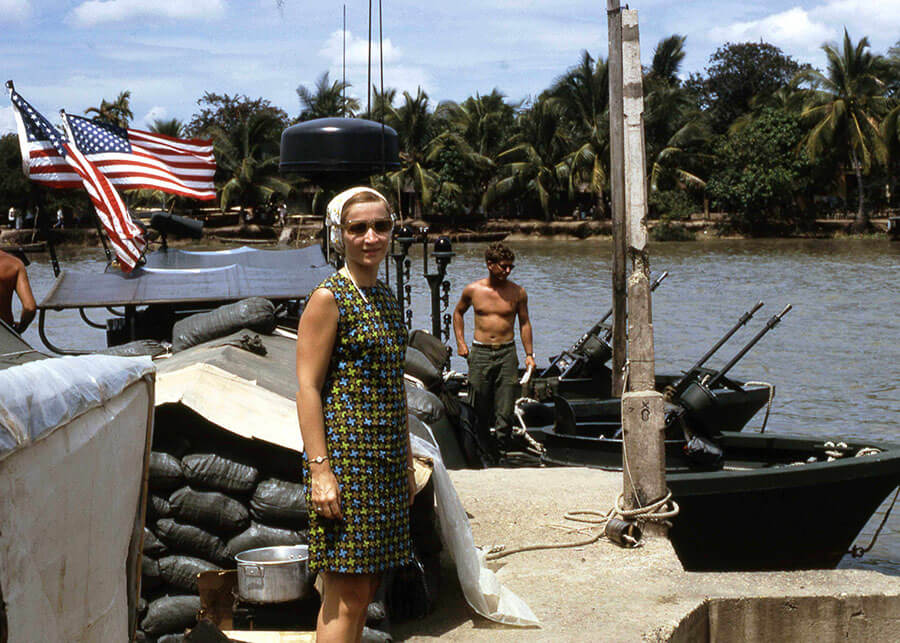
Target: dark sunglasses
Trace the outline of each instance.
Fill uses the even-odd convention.
[[[342,229],[352,236],[364,236],[370,228],[378,235],[385,235],[391,232],[395,224],[392,219],[381,218],[368,221],[350,221],[343,224]]]
[[[491,262],[495,265],[504,270],[512,271],[514,269],[515,265],[516,264],[510,263],[501,263]]]

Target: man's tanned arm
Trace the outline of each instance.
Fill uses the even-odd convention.
[[[24,332],[34,318],[36,313],[36,303],[32,292],[25,265],[20,261],[16,259],[16,278],[15,291],[21,303],[21,314],[19,322],[13,325],[14,329],[20,334]]]
[[[517,313],[519,319],[520,331],[523,347],[526,353],[526,360],[525,358],[526,367],[536,368],[536,363],[534,358],[533,339],[532,327],[528,311],[527,300],[527,294],[523,288],[521,293]]]
[[[469,352],[468,346],[466,345],[464,337],[464,315],[471,305],[472,301],[472,287],[470,285],[465,287],[453,313],[453,326],[456,339],[458,354],[463,357],[467,357]]]

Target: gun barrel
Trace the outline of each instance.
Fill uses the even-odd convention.
[[[743,356],[765,335],[780,322],[783,317],[792,309],[792,305],[788,304],[781,312],[771,317],[763,328],[717,373],[706,384],[708,388],[712,389]]]
[[[687,371],[683,377],[679,379],[675,386],[676,390],[681,391],[682,388],[698,369],[704,365],[719,349],[726,342],[744,325],[749,321],[760,308],[764,306],[764,302],[760,300],[750,310],[745,312],[731,329]]]

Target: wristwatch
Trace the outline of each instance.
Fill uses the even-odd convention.
[[[328,461],[328,457],[326,456],[321,456],[321,455],[314,458],[309,459],[309,463],[312,464],[321,464]]]

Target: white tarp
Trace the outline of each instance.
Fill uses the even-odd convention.
[[[433,478],[435,485],[436,506],[443,543],[449,550],[454,560],[460,584],[467,602],[481,616],[500,623],[517,626],[537,626],[541,623],[525,602],[513,592],[502,585],[496,575],[484,565],[484,553],[475,546],[466,512],[444,466],[438,448],[415,435],[411,435],[411,445],[414,455],[430,458],[434,464]]]
[[[149,357],[125,357],[98,355],[85,355],[35,361],[0,371],[0,459],[6,452],[25,446],[49,430],[62,425],[91,409],[102,405],[122,392],[127,386],[155,370]]]
[[[10,642],[55,641],[94,643],[128,640],[129,596],[127,565],[130,544],[141,497],[143,472],[153,407],[153,366],[145,359],[94,356],[46,360],[15,367],[0,374],[0,401],[4,435],[16,437],[17,446],[0,456],[0,590],[5,603]]]

